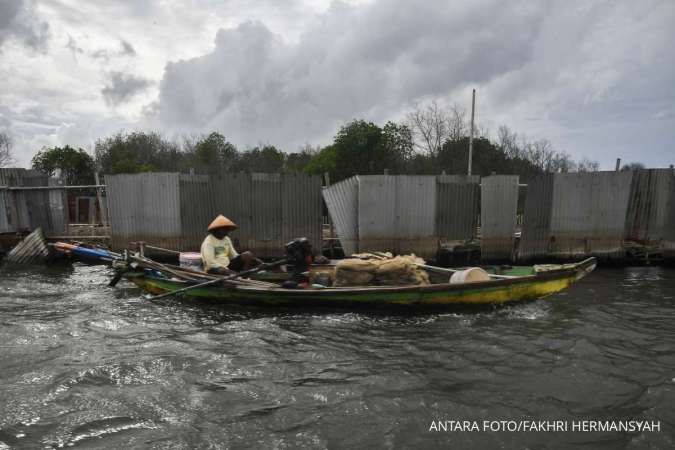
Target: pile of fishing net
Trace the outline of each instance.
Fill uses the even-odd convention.
[[[339,261],[336,265],[334,286],[342,287],[347,286],[396,286],[429,285],[429,275],[417,265],[426,264],[424,260],[412,254],[393,257],[392,253],[365,253],[354,255],[350,258]]]

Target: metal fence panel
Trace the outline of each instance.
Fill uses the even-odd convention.
[[[551,217],[553,193],[553,174],[546,174],[529,181],[527,186],[525,204],[522,233],[518,249],[518,260],[524,260],[548,256],[549,250]]]
[[[439,175],[437,179],[436,213],[437,233],[440,239],[451,241],[456,240],[469,240],[475,237],[478,222],[480,191],[480,176]]]
[[[206,176],[195,176],[181,175],[180,188],[182,227],[182,249],[197,251],[206,234],[207,225],[219,214],[225,215],[238,225],[238,229],[231,233],[231,237],[238,251],[250,250],[260,257],[275,257],[283,255],[283,244],[295,237],[308,237],[316,250],[321,250],[321,178],[302,174],[294,175],[232,173],[220,178],[210,179]]]
[[[64,235],[68,227],[69,218],[68,207],[68,202],[66,190],[62,189],[48,191],[48,196],[49,220],[51,227],[49,235]],[[49,186],[62,186],[63,184],[61,180],[49,179]]]
[[[54,226],[51,219],[49,207],[50,203],[49,191],[43,190],[37,190],[35,191],[20,191],[19,197],[22,199],[19,203],[21,209],[20,216],[22,219],[22,228],[33,230],[40,227],[46,235],[53,234]],[[22,186],[30,187],[37,186],[47,186],[49,182],[49,176],[33,171],[26,171],[23,177]]]
[[[394,234],[396,240],[393,248],[396,253],[401,254],[414,253],[419,256],[428,257],[434,256],[438,248],[438,237],[436,231],[436,176],[420,176],[403,175],[395,177],[396,188]]]
[[[60,234],[66,229],[67,217],[65,206],[67,202],[64,191],[37,190],[33,191],[14,191],[2,190],[0,194],[0,232],[13,232],[21,230],[34,230],[40,226],[47,235]],[[34,170],[18,169],[0,169],[0,186],[8,186],[27,187],[55,185],[56,180]]]
[[[355,176],[332,185],[323,189],[322,195],[329,213],[331,220],[334,225],[342,247],[345,254],[349,255],[359,251],[358,240],[359,240],[358,227],[358,208],[359,186],[359,177]]]
[[[199,251],[202,242],[206,235],[208,225],[215,217],[218,213],[215,204],[215,199],[218,194],[208,176],[198,175],[185,175],[181,174],[179,177],[181,232],[180,251]]]
[[[662,238],[661,247],[662,253],[665,260],[672,263],[675,259],[675,183],[671,183],[668,194],[668,198],[666,210],[664,217],[663,240]]]
[[[300,174],[285,174],[282,178],[282,241],[286,243],[297,237],[306,237],[311,243],[316,252],[320,252],[322,248],[322,209],[323,205],[321,193],[322,189],[322,180],[320,176],[311,176]]]
[[[359,176],[358,205],[358,217],[359,251],[393,251],[397,243],[395,227],[396,219],[396,182],[394,176],[382,175],[370,175],[366,176]]]
[[[485,260],[511,260],[513,255],[516,224],[516,216],[518,201],[518,176],[508,175],[494,175],[481,179],[481,257]]]
[[[282,187],[280,174],[251,174],[251,180],[252,192],[250,210],[252,217],[252,226],[249,241],[249,246],[252,251],[263,257],[277,256],[284,243],[282,237]]]
[[[551,224],[551,255],[568,258],[592,254],[602,257],[614,258],[622,255],[624,231],[632,178],[632,172],[595,172],[593,173],[578,173],[556,174],[554,179]]]
[[[637,170],[633,172],[626,222],[626,239],[647,243],[658,243],[663,236],[670,191],[673,180],[673,169],[650,169],[648,170]]]
[[[129,241],[142,240],[152,245],[172,249],[180,249],[181,235],[181,225],[179,183],[179,173],[145,173],[141,174],[106,175],[108,211],[110,215],[111,239],[113,249],[120,250],[127,248]]]

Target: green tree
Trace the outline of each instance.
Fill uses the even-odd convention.
[[[179,171],[185,167],[185,155],[177,144],[166,140],[158,132],[133,132],[129,134],[120,132],[110,137],[97,141],[95,145],[95,159],[97,164],[104,173],[132,173],[154,171]]]
[[[644,164],[643,164],[639,162],[630,162],[632,163],[625,164],[621,167],[621,171],[640,170],[645,168]],[[594,169],[597,170],[597,169],[598,168]]]
[[[335,175],[336,171],[337,161],[338,156],[336,148],[331,145],[323,148],[319,151],[315,153],[305,167],[303,172],[310,174],[317,175],[321,175],[327,172],[331,174]]]
[[[284,167],[285,157],[284,153],[272,145],[267,145],[261,148],[257,147],[241,153],[237,163],[232,167],[236,171],[270,173],[281,173]]]
[[[291,173],[298,173],[305,172],[308,165],[314,156],[320,150],[314,150],[310,145],[306,145],[300,152],[290,153],[285,156],[284,172]]]
[[[67,145],[62,147],[45,148],[37,153],[32,160],[32,168],[46,174],[53,176],[58,168],[61,172],[62,176],[69,185],[85,185],[94,183],[95,164],[93,159],[87,152],[82,149],[75,149]]]
[[[397,173],[406,173],[410,160],[414,154],[414,146],[413,133],[407,125],[399,124],[389,121],[382,127],[382,138],[381,142],[389,169]]]
[[[223,172],[230,172],[236,164],[239,158],[239,154],[235,146],[226,140],[224,136],[217,132],[213,132],[208,135],[203,137],[197,141],[194,147],[194,156],[198,171],[201,173],[209,173],[211,174]]]

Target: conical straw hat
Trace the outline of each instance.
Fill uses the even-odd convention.
[[[222,215],[218,215],[208,227],[208,232],[214,229],[221,228],[236,229],[237,225],[229,219]]]

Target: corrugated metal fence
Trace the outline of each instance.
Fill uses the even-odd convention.
[[[522,238],[519,248],[519,259],[524,260],[550,257],[575,258],[587,255],[594,255],[608,259],[619,259],[625,256],[624,241],[629,240],[649,245],[658,245],[665,241],[670,229],[668,222],[669,209],[673,202],[673,172],[670,168],[632,171],[614,172],[576,173],[546,175],[530,182],[528,186]]]
[[[250,250],[262,257],[280,256],[285,243],[296,237],[307,237],[317,249],[321,249],[321,177],[298,174],[230,174],[222,178],[214,178],[198,175],[183,175],[175,173],[148,173],[132,175],[110,175],[106,176],[108,204],[113,248],[119,250],[127,247],[128,242],[142,240],[152,245],[184,251],[197,251],[206,233],[206,228],[217,214],[224,214],[238,224],[239,228],[231,234],[238,251]]]
[[[669,191],[669,198],[664,216],[663,237],[661,243],[661,248],[664,258],[669,261],[675,261],[675,180],[671,176],[671,181]]]
[[[674,178],[672,169],[650,169],[648,170],[638,170],[634,172],[631,185],[626,222],[626,239],[647,243],[660,241],[663,237],[667,212]]]
[[[359,211],[358,207],[359,193],[359,177],[355,176],[337,183],[328,187],[323,190],[323,197],[345,254],[349,255],[359,251],[358,218]]]
[[[67,202],[64,190],[0,190],[0,232],[4,233],[20,231],[31,230],[41,227],[46,235],[62,234],[66,228],[67,220]],[[58,185],[58,181],[36,171],[23,169],[0,169],[0,186],[23,187],[49,186]]]
[[[440,175],[437,179],[436,223],[439,239],[450,241],[459,241],[474,238],[478,223],[480,199],[480,176],[475,176]]]
[[[240,225],[233,237],[239,249],[252,251],[264,257],[279,256],[285,243],[295,237],[307,236],[318,250],[321,246],[322,189],[320,176],[232,173],[223,178],[165,173],[106,176],[113,247],[118,250],[139,239],[158,246],[186,251],[197,250],[205,234],[205,228],[215,215],[223,213]],[[480,186],[478,177],[369,175],[353,177],[323,189],[323,198],[346,254],[362,251],[381,250],[417,254],[427,258],[434,256],[440,242],[447,240],[468,240],[475,237],[480,207],[482,256],[484,260],[510,259],[514,250],[518,193],[518,177],[501,175],[482,178]],[[555,257],[574,258],[590,254],[616,259],[624,255],[624,239],[636,240],[661,245],[665,253],[675,256],[675,183],[672,170],[651,170],[647,171],[552,174],[528,182],[522,233],[517,260]],[[0,199],[7,208],[6,193]]]
[[[179,173],[143,173],[141,174],[131,174],[109,175],[105,177],[109,218],[111,230],[111,243],[114,250],[123,250],[130,241],[145,241],[153,245],[171,249],[176,249],[180,247],[181,239],[181,221],[179,183]]]
[[[390,251],[401,254],[412,253],[428,258],[435,256],[440,240],[466,240],[474,237],[478,211],[478,177],[386,175],[353,176],[323,190],[323,196],[346,255],[361,251]]]
[[[485,260],[511,260],[513,256],[516,225],[516,217],[518,201],[519,177],[511,175],[494,175],[481,179],[481,257]]]

